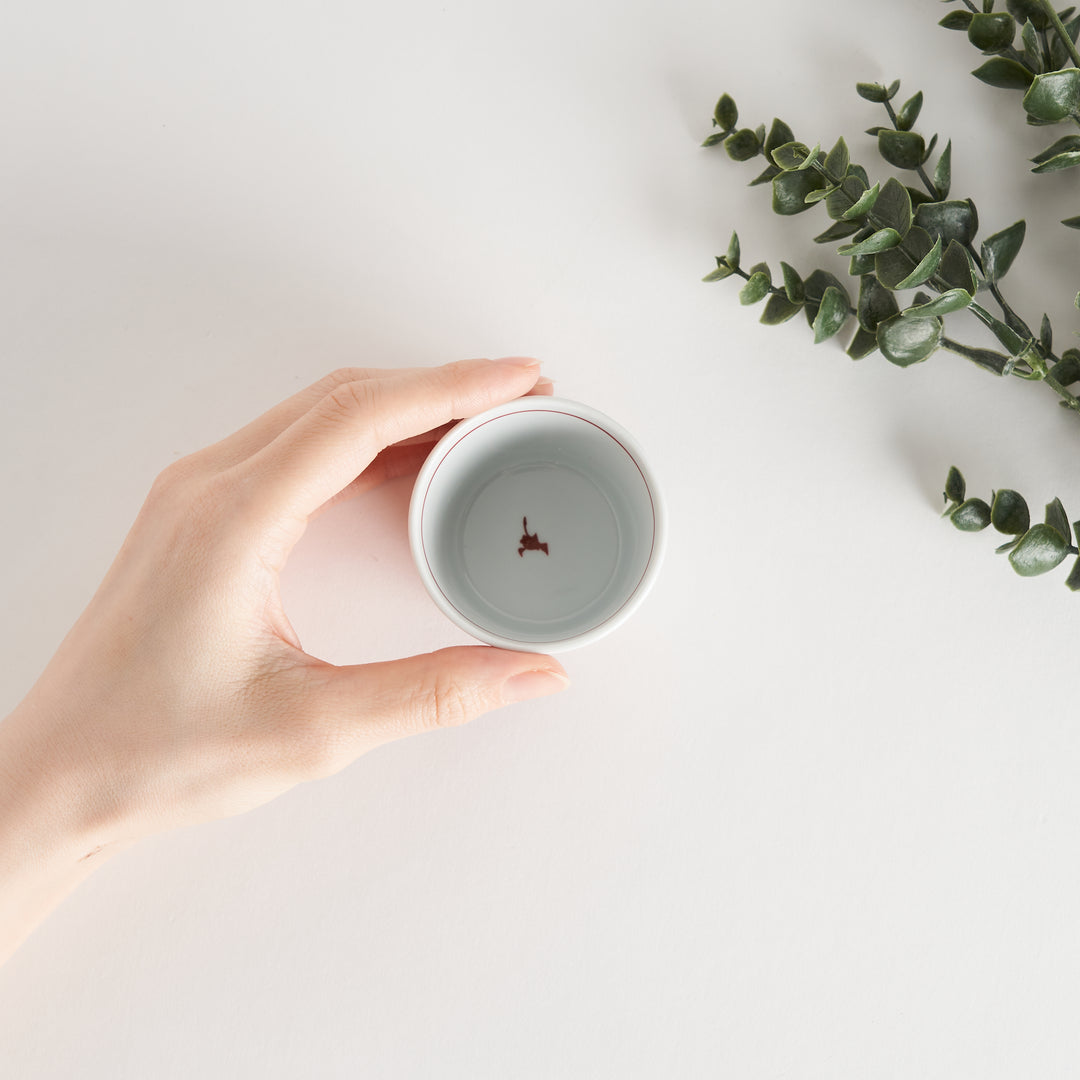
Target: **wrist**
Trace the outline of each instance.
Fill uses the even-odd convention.
[[[0,722],[0,965],[69,892],[126,843],[108,816],[100,811],[108,802],[101,800],[88,770],[80,768],[77,756],[67,752],[45,717],[23,706]]]
[[[124,832],[119,811],[88,763],[63,738],[46,716],[25,702],[0,723],[0,877],[12,871],[14,867],[80,862],[86,858],[96,862],[117,847]]]

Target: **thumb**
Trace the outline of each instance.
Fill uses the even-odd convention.
[[[510,651],[488,646],[459,646],[394,661],[336,668],[326,687],[329,700],[324,699],[325,711],[353,725],[363,737],[379,743],[435,729],[463,724],[490,710],[506,705],[559,692],[569,686],[569,679],[562,665],[547,655]]]

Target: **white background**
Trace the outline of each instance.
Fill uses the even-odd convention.
[[[989,534],[963,536],[937,517],[947,467],[961,466],[975,495],[1014,486],[1037,508],[1057,494],[1080,517],[1079,429],[1043,386],[994,379],[945,352],[906,372],[875,356],[853,364],[835,341],[814,348],[803,321],[763,329],[731,283],[700,284],[737,225],[746,259],[845,269],[812,241],[825,217],[773,218],[766,189],[744,186],[758,169],[699,148],[720,91],[730,90],[751,125],[781,114],[808,143],[849,135],[855,158],[887,176],[864,129],[884,114],[853,94],[855,80],[897,78],[928,93],[920,129],[954,137],[954,193],[977,198],[985,235],[1027,215],[1030,236],[1007,285],[1017,307],[1035,320],[1049,310],[1062,345],[1076,327],[1077,236],[1054,223],[1080,211],[1074,174],[1032,177],[1023,162],[1060,133],[1025,128],[1017,95],[984,87],[966,74],[980,59],[962,36],[936,28],[941,3],[550,0],[160,4],[39,0],[0,17],[0,463],[4,509],[1,715],[21,698],[98,584],[156,472],[342,364],[433,364],[466,356],[539,355],[559,392],[605,411],[637,435],[665,483],[672,518],[668,561],[654,593],[625,628],[567,659],[572,691],[379,750],[342,773],[241,818],[165,836],[106,865],[0,971],[0,1075],[22,1078],[358,1077],[423,1078],[729,1077],[1072,1077],[1080,1057],[1080,809],[1075,661],[1080,599],[1063,587],[1067,567],[1034,582],[1015,577]],[[392,657],[465,640],[428,601],[406,551],[407,482],[320,517],[298,547],[284,582],[288,610],[307,649],[337,663]],[[981,341],[958,315],[954,335]]]

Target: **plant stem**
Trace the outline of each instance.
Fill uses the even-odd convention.
[[[1007,322],[1012,323],[1022,328],[1023,332],[1030,338],[1034,339],[1034,335],[1026,323],[1011,307],[1006,300],[997,282],[989,282],[988,288],[1001,310]],[[986,275],[981,258],[969,241],[965,246],[980,274]]]
[[[1052,0],[1040,0],[1041,5],[1049,18],[1062,43],[1072,60],[1074,65],[1080,68],[1080,55],[1074,42],[1064,26],[1053,5]]]
[[[1057,393],[1067,407],[1072,410],[1080,412],[1080,400],[1067,389],[1059,383],[1050,375],[1047,375],[1041,380]]]

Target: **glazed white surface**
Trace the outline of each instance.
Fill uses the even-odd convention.
[[[556,652],[584,647],[617,630],[641,606],[662,570],[667,531],[665,501],[643,448],[620,424],[586,405],[563,398],[527,396],[458,423],[431,451],[413,485],[409,516],[409,540],[417,570],[433,601],[454,623],[479,640],[504,648]],[[526,557],[526,539],[537,545]]]
[[[670,543],[663,575],[639,612],[616,633],[567,658],[572,691],[388,748],[248,816],[163,837],[113,862],[66,902],[0,972],[0,1073],[15,1080],[330,1077],[447,1078],[716,1077],[1060,1077],[1076,1072],[1079,727],[1073,677],[1079,601],[1056,575],[1024,582],[993,552],[993,537],[960,535],[936,517],[947,467],[962,467],[974,493],[1009,486],[1080,515],[1077,426],[1040,386],[996,380],[945,354],[908,371],[813,344],[803,323],[762,329],[731,283],[700,284],[737,225],[747,260],[844,267],[812,241],[823,215],[779,222],[747,167],[700,149],[719,92],[730,90],[750,124],[781,114],[808,143],[849,135],[855,159],[877,168],[865,129],[881,117],[852,91],[855,80],[899,78],[928,95],[920,128],[954,138],[954,192],[975,195],[986,234],[1028,215],[1029,239],[1009,282],[1018,309],[1052,315],[1060,342],[1075,328],[1076,237],[1054,223],[1078,210],[1072,173],[1034,178],[1022,164],[1050,140],[1023,125],[1017,99],[969,78],[979,58],[960,36],[935,28],[945,6],[865,0],[740,6],[720,0],[362,4],[193,0],[181,6],[41,0],[2,18],[2,389],[4,624],[0,716],[23,695],[101,579],[156,472],[342,364],[426,365],[466,356],[538,355],[561,393],[618,418],[646,447],[670,502]],[[335,663],[396,656],[466,640],[432,604],[410,562],[405,482],[318,518],[302,541],[284,579],[287,608],[307,649]]]

